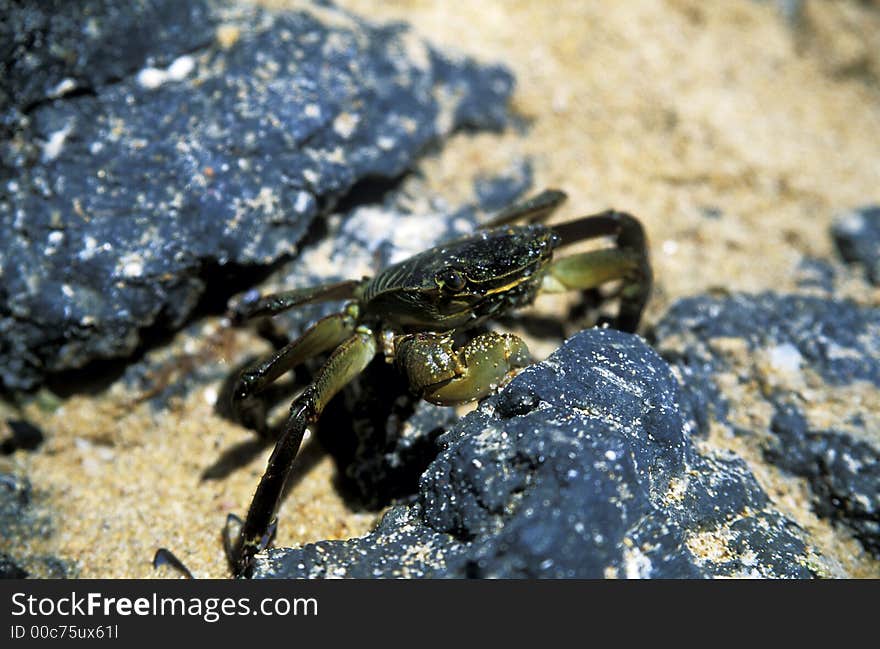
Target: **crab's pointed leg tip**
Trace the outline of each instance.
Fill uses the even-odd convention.
[[[156,569],[163,565],[167,564],[166,552],[168,554],[168,550],[164,548],[159,548],[155,553],[152,562],[152,567]]]
[[[239,538],[243,524],[242,519],[233,513],[229,513],[222,530],[222,537],[224,549],[228,560],[234,563],[235,548],[237,544],[235,540]]]
[[[155,554],[152,563],[153,568],[157,569],[162,566],[169,566],[181,573],[188,579],[194,578],[190,571],[171,551],[165,548],[159,548]]]
[[[267,529],[265,534],[261,539],[258,551],[263,551],[271,544],[275,537],[277,530],[277,519],[274,519]]]

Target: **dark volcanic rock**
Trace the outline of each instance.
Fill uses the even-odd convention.
[[[0,552],[0,579],[22,579],[28,577],[28,572],[16,564],[10,556],[4,553]]]
[[[813,507],[817,514],[847,526],[874,556],[880,557],[880,375],[880,309],[863,307],[849,301],[767,293],[759,295],[736,295],[726,298],[701,297],[679,301],[658,325],[655,331],[661,353],[675,366],[683,380],[685,408],[694,423],[706,433],[712,419],[741,435],[750,435],[759,441],[766,459],[789,472],[807,478],[813,492]],[[772,413],[766,422],[761,422],[761,412]]]
[[[0,576],[12,578],[22,578],[28,576],[40,578],[56,578],[75,577],[75,568],[57,557],[35,554],[30,549],[31,544],[41,538],[50,536],[53,532],[53,524],[50,515],[34,502],[31,484],[25,477],[6,473],[0,473]]]
[[[221,3],[202,0],[180,2],[176,0],[134,0],[123,4],[115,0],[83,0],[73,3],[63,0],[45,0],[38,3],[24,3],[13,0],[0,0],[0,14],[4,19],[0,24],[0,107],[25,111],[33,104],[75,92],[89,92],[136,71],[148,61],[154,65],[167,66],[177,54],[206,46],[213,38],[217,19],[212,8]],[[0,117],[6,125],[13,125],[16,115],[9,114]]]
[[[7,88],[27,110],[9,138],[0,141],[0,357],[0,381],[8,388],[32,388],[49,372],[81,366],[93,359],[125,356],[137,347],[143,328],[176,329],[191,312],[219,264],[268,264],[292,253],[315,215],[329,208],[361,178],[398,177],[430,143],[459,127],[498,128],[505,124],[513,77],[502,67],[480,66],[465,58],[452,61],[415,39],[403,25],[375,26],[326,5],[309,12],[274,14],[252,8],[229,22],[224,40],[201,47],[212,20],[198,3],[187,11],[167,3],[105,3],[88,5],[92,13],[105,5],[114,17],[102,22],[86,11],[80,30],[97,29],[102,38],[83,38],[73,55],[22,90],[16,82],[34,61],[12,60],[16,76]],[[140,38],[132,38],[136,50],[113,70],[89,63],[117,49],[131,23],[146,34],[160,33],[161,57]],[[34,32],[60,38],[69,49],[73,16],[69,11]],[[39,101],[56,77],[74,77],[79,91],[51,101]],[[180,12],[186,16],[173,28]]]
[[[797,527],[770,507],[768,499],[740,460],[698,454],[690,440],[690,427],[679,407],[679,387],[667,364],[638,337],[611,330],[592,329],[572,338],[546,361],[526,369],[498,394],[488,398],[440,440],[445,448],[422,475],[417,503],[394,508],[370,536],[343,542],[324,542],[297,549],[273,549],[258,561],[255,577],[345,576],[506,577],[704,577],[716,575],[809,576],[807,550]]]
[[[880,557],[880,451],[877,446],[841,431],[819,431],[812,429],[797,405],[782,402],[776,404],[776,410],[771,423],[771,430],[775,437],[765,454],[768,460],[797,475],[806,477],[814,494],[814,506],[818,515],[845,523],[873,556]]]
[[[876,285],[880,285],[880,206],[870,206],[854,210],[843,215],[836,220],[832,228],[832,232],[837,249],[846,262],[864,265],[865,272],[869,281]]]
[[[740,294],[726,298],[700,297],[681,300],[674,305],[656,328],[656,338],[661,341],[673,335],[687,338],[703,345],[694,352],[707,364],[718,361],[708,348],[712,339],[741,339],[750,350],[784,347],[775,351],[781,362],[802,360],[802,364],[817,372],[830,385],[847,385],[857,381],[866,381],[880,387],[880,341],[876,328],[880,322],[880,309],[862,307],[851,301],[826,299],[816,297],[766,293],[758,295]],[[677,364],[682,360],[675,356]]]

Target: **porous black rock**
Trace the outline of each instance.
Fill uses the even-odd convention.
[[[92,5],[114,12],[100,32],[135,22],[143,33],[161,32],[161,56],[143,47],[117,70],[76,75],[120,37],[82,40],[72,69],[62,67],[20,94],[25,111],[0,142],[0,348],[0,383],[11,389],[33,388],[50,372],[79,367],[93,360],[129,355],[139,345],[144,329],[172,330],[184,323],[220,267],[266,265],[292,254],[315,215],[327,211],[362,178],[394,178],[408,170],[427,146],[459,127],[502,128],[514,79],[504,67],[479,65],[463,56],[451,60],[413,36],[404,24],[376,26],[326,4],[291,13],[273,13],[250,7],[224,19],[226,37],[201,45],[214,19],[208,16],[203,27],[185,27],[202,19],[204,5],[165,11],[162,4],[109,2]],[[69,74],[77,78],[78,92],[39,102],[48,80]],[[43,32],[68,44],[75,16],[67,11],[58,30],[52,22]],[[90,29],[95,15],[85,12],[78,30]],[[169,26],[176,11],[189,11],[177,28]]]
[[[13,0],[0,0],[0,97],[0,106],[9,111],[0,118],[8,127],[34,104],[75,92],[91,92],[136,71],[148,61],[154,65],[167,66],[178,53],[193,51],[211,42],[218,18],[214,10],[220,1],[134,0],[124,3],[113,0],[83,0],[73,3],[62,0],[45,0],[38,3],[26,3]]]
[[[720,455],[701,455],[691,442],[690,427],[679,406],[680,388],[668,365],[640,338],[613,330],[591,329],[574,336],[545,361],[525,369],[507,386],[457,423],[439,440],[444,448],[423,474],[416,502],[392,509],[372,534],[348,541],[327,541],[297,549],[275,549],[257,558],[255,577],[369,576],[374,577],[706,577],[726,575],[809,577],[808,552],[799,529],[775,509],[741,460]]]
[[[814,512],[848,528],[874,556],[880,557],[880,430],[876,425],[880,418],[880,309],[851,301],[810,296],[767,294],[738,294],[726,297],[701,296],[678,301],[658,324],[654,333],[663,356],[672,363],[683,382],[683,400],[692,423],[706,435],[713,421],[740,435],[748,435],[757,440],[766,460],[792,474],[806,478],[812,490]],[[767,421],[760,419],[761,412],[772,413]]]
[[[23,579],[27,577],[29,573],[18,565],[15,562],[10,556],[0,551],[0,579]]]
[[[796,404],[787,401],[778,396],[770,429],[775,437],[767,447],[765,458],[792,473],[807,478],[814,496],[814,507],[817,514],[845,524],[874,556],[880,558],[880,450],[876,445],[840,430],[819,430],[812,428]]]
[[[677,301],[655,328],[654,337],[660,342],[673,338],[690,343],[664,352],[664,357],[673,360],[677,366],[692,369],[698,365],[702,371],[712,371],[725,364],[710,348],[712,339],[740,339],[749,350],[768,349],[779,363],[795,362],[812,369],[829,385],[841,386],[862,380],[880,387],[880,341],[876,328],[880,319],[880,309],[862,306],[852,301],[804,295],[784,295],[768,292],[759,294],[736,294],[726,297],[698,296]]]
[[[32,544],[52,535],[55,529],[50,513],[43,509],[35,500],[31,483],[25,476],[14,473],[0,473],[0,576],[19,578],[30,576],[41,578],[63,578],[76,576],[76,568],[58,557],[35,553],[31,548]]]
[[[864,268],[867,279],[875,285],[880,285],[880,206],[875,205],[859,208],[843,214],[836,219],[832,227],[832,235],[838,251],[842,258],[849,263],[861,264]]]

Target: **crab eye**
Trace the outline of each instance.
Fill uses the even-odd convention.
[[[435,280],[440,288],[448,291],[455,292],[462,290],[465,286],[466,282],[462,273],[454,268],[448,267],[436,273]]]

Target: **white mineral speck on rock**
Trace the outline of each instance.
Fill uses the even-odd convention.
[[[769,361],[774,370],[785,373],[794,373],[799,371],[802,363],[803,359],[798,349],[793,345],[789,343],[775,346],[769,349]]]
[[[120,260],[121,268],[121,274],[125,277],[140,277],[143,273],[143,259],[135,253],[125,254]]]
[[[333,123],[333,129],[342,138],[347,139],[351,137],[355,130],[360,120],[358,115],[346,112],[341,112],[335,119]]]
[[[298,212],[303,212],[307,209],[311,202],[310,200],[311,196],[308,192],[300,191],[297,195],[294,204],[294,210]]]
[[[380,136],[377,140],[377,146],[381,149],[386,151],[393,149],[396,144],[396,140],[394,138],[387,136]]]
[[[148,89],[155,89],[162,85],[166,79],[166,73],[160,69],[152,67],[141,69],[137,76],[137,82],[142,87]]]
[[[192,72],[195,67],[195,61],[192,56],[185,55],[179,57],[174,61],[170,65],[167,69],[166,73],[168,80],[175,81],[180,81],[187,77]]]
[[[141,70],[136,77],[138,84],[145,89],[155,89],[167,82],[172,81],[178,82],[183,80],[192,72],[195,67],[195,61],[192,56],[184,55],[174,60],[165,70],[154,67],[148,67]]]
[[[316,184],[319,179],[319,174],[312,169],[305,169],[302,173],[306,181],[313,185]]]
[[[58,157],[62,150],[65,142],[72,129],[72,125],[68,124],[51,134],[43,147],[43,151],[42,158],[43,162],[48,162]]]
[[[70,78],[65,78],[55,86],[48,91],[48,96],[53,97],[60,97],[75,89],[76,88],[76,84],[74,80]]]
[[[624,550],[625,574],[627,579],[644,579],[650,577],[652,569],[652,562],[638,547],[629,547]]]

